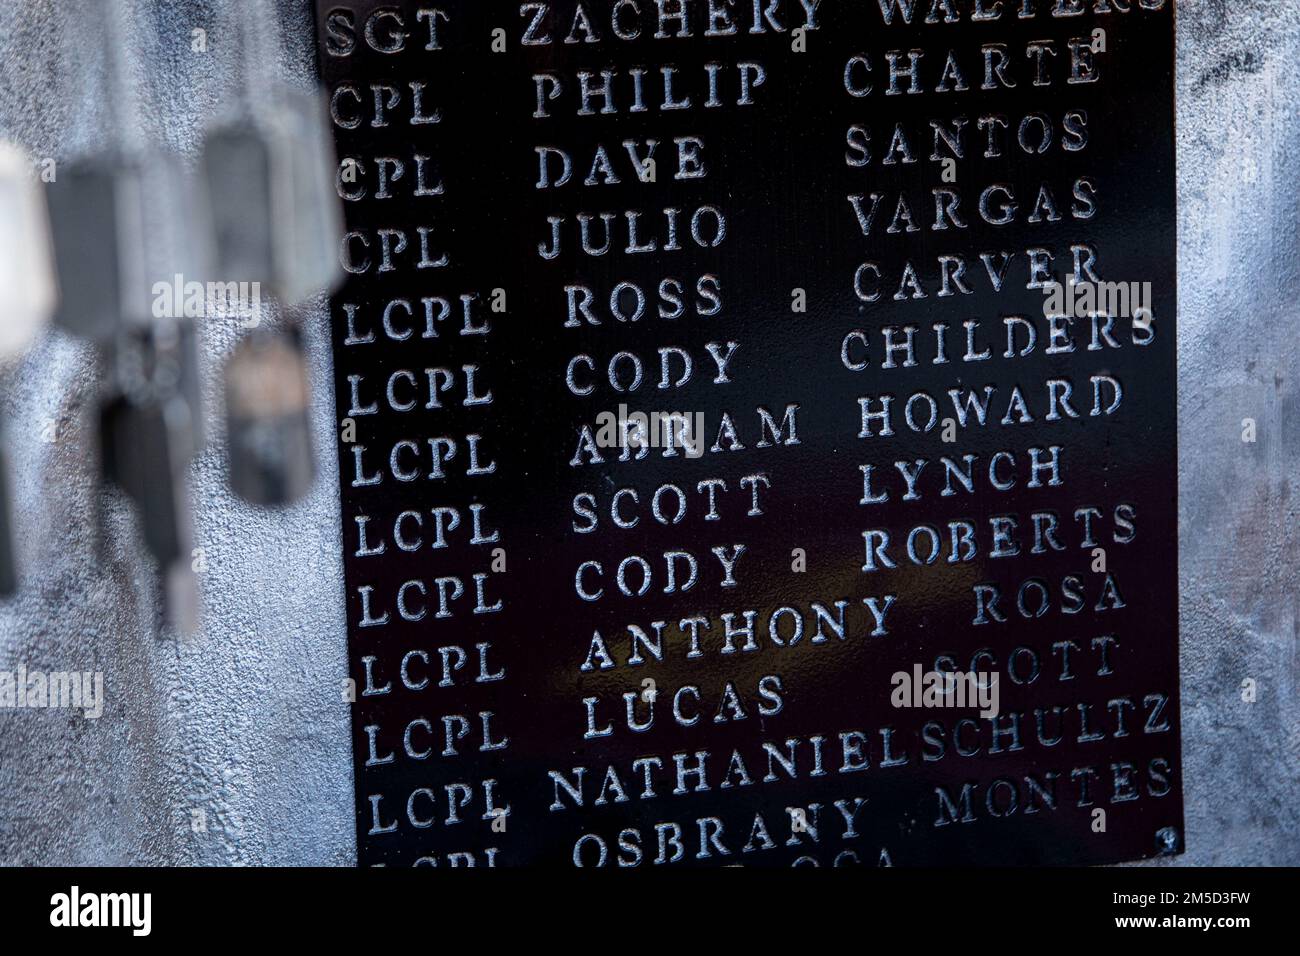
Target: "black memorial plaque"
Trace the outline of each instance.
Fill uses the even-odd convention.
[[[1173,3],[1160,0],[628,0],[320,2],[317,29],[349,229],[341,254],[350,279],[331,301],[353,712],[359,862],[368,865],[767,865],[1101,863],[1180,851],[1182,835],[1177,646]]]

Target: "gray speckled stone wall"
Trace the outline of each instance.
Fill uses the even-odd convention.
[[[0,862],[8,864],[348,864],[355,858],[348,712],[338,690],[346,665],[327,315],[322,300],[306,319],[317,447],[326,450],[322,477],[308,498],[287,511],[260,511],[233,498],[225,483],[217,374],[236,337],[233,324],[204,324],[208,403],[216,434],[192,468],[197,541],[206,551],[201,632],[180,642],[159,633],[151,570],[140,556],[131,508],[98,490],[93,474],[94,361],[87,347],[52,331],[19,363],[0,370],[0,413],[6,419],[25,587],[0,609],[0,669],[102,670],[108,699],[98,721],[57,711],[0,711]],[[1188,864],[1300,864],[1300,535],[1296,530],[1300,486],[1300,303],[1300,189],[1300,5],[1289,0],[1181,0],[1178,5],[1179,369],[1183,722]],[[95,77],[67,62],[101,41],[105,0],[85,1],[77,36],[63,36],[68,0],[6,0],[0,4],[0,133],[39,157],[67,158],[102,141],[105,124]],[[142,105],[139,133],[193,158],[203,128],[234,81],[237,59],[223,30],[236,0],[128,0],[140,40],[129,67]],[[309,0],[277,0],[283,31],[280,71],[291,82],[310,84],[314,68]],[[1257,444],[1240,442],[1241,421],[1250,416],[1260,424]],[[209,30],[207,55],[189,52],[194,27]],[[1242,703],[1239,686],[1247,676],[1259,682],[1258,702]],[[206,832],[191,827],[194,810],[206,811]],[[52,421],[60,440],[48,444],[41,434]]]

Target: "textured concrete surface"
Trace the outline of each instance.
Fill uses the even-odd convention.
[[[207,570],[200,575],[203,628],[180,642],[160,629],[151,567],[140,557],[133,507],[99,491],[93,476],[95,387],[90,349],[52,331],[15,367],[3,370],[0,409],[7,426],[25,581],[20,595],[0,606],[0,669],[103,670],[107,705],[97,722],[57,711],[0,711],[0,862],[31,864],[351,864],[355,857],[348,711],[341,694],[346,652],[337,484],[329,461],[309,498],[284,511],[253,508],[233,497],[226,482],[218,375],[240,332],[232,321],[201,322],[211,442],[192,468],[196,544],[204,548]],[[0,135],[17,141],[33,155],[65,159],[103,142],[110,117],[86,102],[102,88],[102,71],[58,65],[74,54],[92,59],[104,30],[106,0],[83,2],[83,29],[71,40],[62,37],[64,21],[79,19],[72,0],[24,0],[0,4]],[[136,2],[126,5],[139,40],[130,64],[140,105],[140,135],[194,158],[204,128],[236,85],[239,56],[226,2]],[[315,445],[333,455],[329,345],[323,299],[304,316],[313,381]],[[304,86],[314,83],[313,31],[306,0],[283,4],[281,76]],[[208,53],[190,53],[194,28],[207,30]],[[41,430],[53,419],[59,441],[47,444]],[[98,542],[95,514],[108,509]]]
[[[94,362],[88,348],[52,331],[19,363],[0,370],[0,401],[16,495],[24,590],[0,608],[0,669],[103,670],[108,704],[97,722],[59,711],[0,711],[0,862],[8,864],[348,864],[354,859],[348,713],[339,693],[345,658],[337,488],[331,461],[308,499],[285,511],[263,511],[234,500],[226,484],[216,376],[237,335],[232,323],[203,325],[212,441],[192,469],[197,541],[205,550],[202,632],[180,642],[159,629],[152,572],[140,556],[131,508],[99,491],[93,477]],[[1178,13],[1179,353],[1183,736],[1188,851],[1179,864],[1300,864],[1299,535],[1296,497],[1300,494],[1299,287],[1300,32],[1300,4],[1270,0],[1181,0]],[[106,0],[8,0],[0,5],[0,133],[39,157],[68,158],[101,142],[113,123],[101,106],[102,75],[70,61],[94,62]],[[236,0],[131,0],[125,4],[138,41],[129,66],[140,109],[133,131],[193,158],[201,132],[236,79],[238,57],[227,19]],[[278,70],[290,82],[310,84],[314,65],[308,0],[278,0],[283,35]],[[305,316],[315,393],[315,441],[332,455],[332,420],[326,316],[322,302]],[[194,28],[208,30],[208,54],[189,52]],[[1258,422],[1258,443],[1240,441],[1245,417]],[[1245,678],[1259,682],[1256,703],[1241,701]]]

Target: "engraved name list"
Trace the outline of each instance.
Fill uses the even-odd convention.
[[[651,867],[1113,862],[1182,849],[1178,679],[1172,2],[1160,0],[583,0],[579,2],[319,2],[318,47],[348,227],[339,255],[350,278],[331,301],[360,864],[366,865]]]

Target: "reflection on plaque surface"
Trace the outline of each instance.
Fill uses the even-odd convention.
[[[1180,851],[1182,835],[1177,632],[1173,7],[1163,0],[757,0],[337,3],[318,3],[319,61],[330,102],[349,231],[340,254],[350,280],[331,301],[351,669],[359,861],[363,864],[654,866],[1112,862]]]

